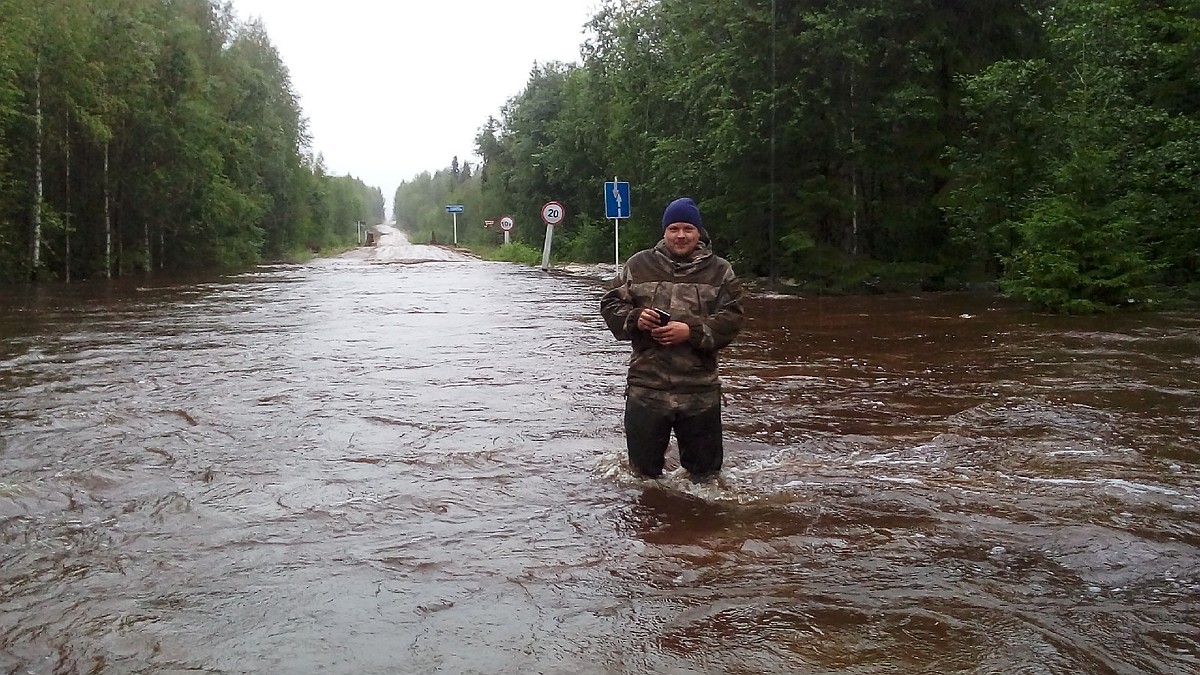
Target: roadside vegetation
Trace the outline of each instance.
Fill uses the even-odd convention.
[[[105,278],[157,270],[242,267],[266,259],[303,259],[357,243],[360,221],[373,225],[383,219],[383,193],[350,176],[328,176],[321,158],[309,153],[305,122],[286,69],[260,23],[237,21],[229,4],[202,0],[0,0],[0,282]]]
[[[899,0],[720,3],[609,0],[596,13],[579,65],[545,64],[533,68],[525,89],[483,125],[476,141],[480,165],[458,164],[406,181],[395,193],[397,221],[403,227],[444,231],[451,225],[444,204],[464,204],[458,238],[472,246],[494,243],[499,233],[481,224],[507,214],[515,220],[513,239],[540,248],[545,228],[538,217],[543,202],[563,202],[569,218],[555,230],[553,258],[560,261],[603,262],[614,260],[613,221],[604,219],[603,182],[617,179],[631,182],[633,217],[621,223],[621,258],[658,239],[661,208],[675,196],[690,195],[699,201],[716,249],[746,276],[768,279],[780,287],[825,292],[862,292],[992,286],[1054,312],[1090,312],[1156,306],[1165,298],[1200,294],[1200,0],[1148,3],[1131,0]]]
[[[1150,3],[1133,0],[763,0],[701,3],[682,0],[601,0],[588,29],[579,64],[541,63],[496,116],[481,121],[475,158],[417,175],[395,190],[395,221],[415,241],[454,241],[446,204],[463,204],[458,241],[474,249],[500,248],[499,217],[513,217],[512,242],[540,254],[545,227],[538,217],[544,202],[563,202],[569,217],[556,229],[552,254],[556,261],[611,262],[614,257],[613,221],[605,219],[602,185],[615,178],[632,184],[632,218],[620,222],[620,258],[657,241],[663,205],[686,194],[700,202],[716,250],[748,278],[766,279],[779,288],[823,292],[879,292],[993,286],[1048,310],[1079,313],[1156,306],[1165,298],[1200,295],[1200,50],[1200,0]],[[0,0],[0,282],[105,278],[149,271],[243,266],[267,259],[296,259],[356,244],[360,224],[384,220],[384,195],[353,176],[331,176],[310,149],[305,122],[286,69],[260,23],[237,21],[229,5],[213,0]]]

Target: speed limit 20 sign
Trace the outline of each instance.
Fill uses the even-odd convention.
[[[549,226],[553,226],[561,223],[565,216],[565,209],[560,203],[552,201],[545,204],[541,210],[541,219]]]

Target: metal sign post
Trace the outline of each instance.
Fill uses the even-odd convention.
[[[553,229],[555,225],[561,223],[565,215],[565,209],[559,202],[551,201],[542,206],[541,212],[541,216],[547,227],[543,252],[542,267],[543,271],[548,270],[549,264],[549,258],[553,234]]]
[[[619,272],[620,261],[619,250],[619,221],[623,218],[628,219],[631,213],[630,194],[630,184],[626,182],[619,182],[614,175],[614,181],[605,183],[604,187],[606,211],[606,218],[614,219],[614,236],[615,264]]]
[[[504,244],[506,245],[510,244],[510,232],[514,225],[513,219],[509,216],[505,216],[500,219],[500,226],[504,233]]]
[[[453,231],[453,242],[456,247],[458,245],[457,236],[457,214],[465,212],[463,205],[447,205],[445,210],[453,215],[454,230]]]

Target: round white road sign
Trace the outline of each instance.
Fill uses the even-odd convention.
[[[559,224],[563,219],[565,215],[565,209],[560,203],[552,201],[545,204],[541,210],[541,218],[546,224],[551,226]]]
[[[506,231],[510,231],[514,226],[514,222],[512,218],[508,216],[505,216],[500,219],[500,226],[502,230]]]

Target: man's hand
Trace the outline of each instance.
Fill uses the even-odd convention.
[[[654,329],[661,327],[659,316],[653,308],[643,308],[638,316],[637,327],[641,330],[650,332]]]
[[[653,308],[643,308],[638,316],[637,327],[641,330],[649,332],[658,343],[667,346],[679,345],[687,342],[690,336],[690,328],[685,322],[671,321],[664,325],[660,325],[659,316]]]
[[[650,331],[653,338],[660,344],[666,346],[671,346],[683,344],[687,342],[690,336],[690,327],[685,323],[678,321],[671,321],[664,326],[654,328]]]

